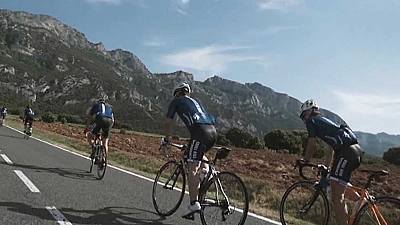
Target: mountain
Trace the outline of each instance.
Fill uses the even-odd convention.
[[[390,148],[400,146],[400,135],[391,135],[386,133],[382,133],[374,134],[362,132],[356,132],[356,134],[359,140],[361,146],[370,154],[377,156],[382,157],[384,152],[385,152]]]
[[[11,109],[22,109],[26,103],[32,103],[34,110],[40,114],[49,111],[55,113],[65,113],[82,117],[91,103],[101,97],[105,98],[113,105],[118,125],[149,132],[160,132],[164,116],[175,86],[184,81],[189,83],[194,91],[193,96],[203,102],[211,113],[217,117],[217,127],[223,131],[233,127],[241,128],[260,136],[273,129],[304,129],[302,122],[298,117],[298,112],[301,102],[285,93],[279,93],[258,83],[240,83],[214,76],[202,82],[194,80],[193,75],[182,71],[159,74],[152,73],[138,57],[130,52],[121,49],[107,50],[102,43],[91,43],[84,34],[52,17],[45,15],[37,15],[24,12],[17,12],[1,9],[0,16],[0,105],[6,104]],[[345,123],[340,117],[331,112],[323,110],[324,114],[338,123]]]

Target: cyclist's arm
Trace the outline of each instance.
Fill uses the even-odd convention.
[[[308,161],[310,160],[316,151],[317,145],[316,146],[317,139],[314,137],[309,137],[307,141],[307,146],[306,146],[304,159]]]
[[[334,153],[332,148],[330,147],[329,147],[326,153],[325,160],[325,165],[329,166],[331,169],[332,167],[334,157]]]
[[[172,134],[172,130],[174,122],[174,120],[167,117],[165,120],[164,127],[164,133],[167,138],[170,138]]]

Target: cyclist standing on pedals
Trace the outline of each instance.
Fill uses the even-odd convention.
[[[165,128],[165,138],[162,138],[162,146],[166,147],[170,141],[175,114],[178,114],[181,119],[185,124],[190,133],[191,136],[188,148],[188,153],[187,157],[189,174],[188,175],[188,180],[190,203],[185,213],[182,217],[186,219],[194,220],[194,213],[199,212],[201,208],[198,198],[200,183],[200,173],[208,172],[208,164],[200,162],[208,159],[203,155],[215,144],[217,137],[217,133],[215,127],[214,128],[215,121],[214,117],[207,113],[203,106],[194,99],[190,97],[191,89],[187,83],[182,83],[173,91],[174,98],[169,105],[168,111],[166,115]]]
[[[106,103],[104,99],[100,99],[87,111],[87,126],[84,132],[87,134],[87,138],[89,145],[93,145],[95,137],[102,129],[102,138],[106,154],[108,156],[108,143],[110,134],[110,130],[113,125],[114,121],[114,116],[113,111],[111,105]],[[94,156],[93,148],[90,157],[92,160]],[[93,122],[94,122],[91,130],[90,128]]]
[[[346,193],[346,197],[353,200],[357,200],[358,198],[357,194],[349,190],[346,192],[346,187],[350,184],[349,182],[352,172],[359,167],[363,152],[362,148],[358,144],[357,138],[352,131],[347,125],[338,125],[327,118],[322,116],[318,106],[314,100],[310,99],[302,104],[300,117],[307,127],[308,135],[307,145],[305,151],[304,162],[309,161],[315,152],[317,147],[317,142],[316,138],[320,138],[333,148],[333,159],[331,159],[330,175],[331,195],[336,221],[338,225],[346,225],[349,217],[347,208],[344,197],[345,191]]]
[[[24,115],[23,119],[24,125],[24,133],[28,135],[31,135],[32,133],[32,127],[35,113],[34,112],[30,106],[31,105],[27,105],[24,111]]]

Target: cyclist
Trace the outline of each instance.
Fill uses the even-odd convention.
[[[311,99],[304,102],[301,107],[300,117],[306,125],[308,133],[308,138],[305,152],[304,161],[308,162],[316,151],[316,138],[320,138],[330,146],[332,147],[334,153],[331,162],[330,172],[331,196],[337,223],[341,225],[347,224],[348,214],[347,207],[344,198],[344,194],[351,199],[356,200],[358,196],[355,192],[350,192],[350,188],[346,193],[346,187],[350,184],[349,182],[352,172],[359,167],[363,151],[359,145],[356,136],[347,125],[338,125],[327,118],[322,116],[320,112],[317,103]]]
[[[94,142],[95,135],[99,133],[102,129],[102,137],[105,150],[107,156],[108,152],[108,143],[110,134],[110,130],[113,125],[114,121],[114,116],[113,111],[111,105],[106,103],[104,99],[100,99],[87,111],[87,126],[85,132],[87,135],[88,144],[92,145]],[[90,157],[92,160],[94,156],[93,148]],[[90,128],[92,123],[94,123],[91,130]]]
[[[6,107],[2,107],[0,110],[0,115],[1,119],[0,117],[1,121],[2,119],[1,124],[3,124],[4,123],[6,115],[7,115],[7,108]]]
[[[32,133],[32,126],[34,118],[35,113],[29,105],[27,105],[24,111],[24,115],[23,119],[24,125],[24,133],[28,134],[26,135],[31,135]]]
[[[201,159],[208,160],[204,155],[216,142],[217,134],[215,127],[214,128],[215,121],[214,117],[210,115],[198,101],[190,97],[191,91],[190,85],[186,83],[182,83],[175,88],[173,93],[174,99],[170,102],[165,122],[165,138],[162,139],[162,145],[165,146],[169,143],[175,116],[177,113],[189,131],[191,136],[188,148],[188,156],[187,154],[189,172],[188,176],[188,180],[190,203],[185,213],[182,217],[186,219],[194,220],[194,213],[198,212],[201,208],[198,197],[200,182],[200,173],[204,172],[208,170],[208,164],[201,163]]]

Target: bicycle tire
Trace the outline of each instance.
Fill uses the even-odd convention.
[[[200,203],[202,207],[200,214],[201,221],[203,225],[222,224],[229,224],[242,225],[246,222],[249,206],[249,199],[246,187],[240,177],[233,173],[229,172],[220,172],[216,177],[211,179],[201,191],[200,198]],[[222,195],[221,186],[225,194]],[[220,194],[217,194],[219,190]],[[217,183],[220,182],[220,185]]]
[[[378,207],[380,213],[382,214],[386,221],[388,225],[396,225],[400,224],[400,199],[392,197],[382,196],[383,197],[379,197],[375,198],[374,204]],[[366,203],[361,208],[357,213],[356,215],[356,219],[354,225],[361,225],[378,224],[373,215],[371,215],[368,205],[370,204]]]
[[[152,197],[153,205],[157,213],[161,216],[169,216],[176,212],[181,204],[184,197],[186,181],[186,177],[185,172],[181,163],[176,161],[169,161],[162,166],[158,172],[154,181],[153,186],[152,193]],[[158,195],[158,191],[162,191],[160,195]],[[166,206],[170,204],[172,206]]]
[[[100,145],[98,148],[98,160],[96,166],[97,164],[97,179],[99,180],[103,179],[104,176],[106,172],[107,164],[107,153],[106,155],[104,146]]]
[[[330,209],[329,202],[324,192],[320,190],[314,188],[315,182],[311,181],[300,181],[295,183],[286,190],[282,198],[280,205],[280,221],[282,225],[303,224],[328,225],[330,217]],[[308,191],[308,195],[304,196],[298,195],[292,197],[298,197],[292,200],[290,196],[294,195],[295,191],[301,191],[301,188],[305,188],[299,193],[305,194],[306,190]],[[304,209],[305,205],[312,203],[311,204],[305,214],[299,211]],[[298,209],[296,204],[294,211],[293,209],[294,204],[300,202],[302,208]]]

